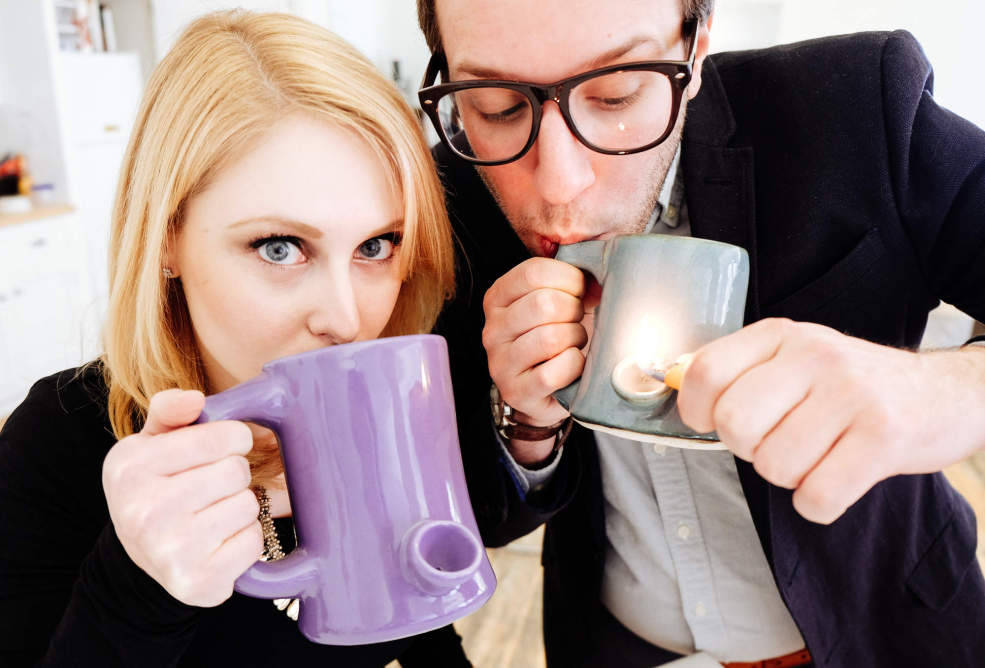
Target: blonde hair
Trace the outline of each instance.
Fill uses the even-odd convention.
[[[135,432],[143,422],[152,394],[172,387],[207,390],[207,383],[180,282],[164,278],[162,270],[167,248],[180,227],[187,202],[206,187],[214,176],[289,112],[304,112],[334,124],[358,136],[377,154],[403,202],[404,218],[400,261],[405,280],[383,336],[430,332],[444,301],[454,289],[451,235],[439,179],[416,117],[394,86],[361,54],[333,33],[291,15],[253,13],[236,10],[206,15],[192,23],[153,72],[144,95],[124,160],[112,218],[109,277],[110,297],[104,336],[104,373],[109,390],[108,407],[110,421],[117,439]],[[256,456],[263,461],[253,461],[255,478],[267,478],[281,469],[276,451]]]

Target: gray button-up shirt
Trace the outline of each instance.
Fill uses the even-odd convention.
[[[603,604],[626,627],[650,643],[685,655],[703,650],[720,661],[753,661],[790,653],[804,647],[804,640],[781,598],[760,543],[740,483],[733,456],[729,452],[680,449],[643,443],[596,431],[604,494],[607,547],[601,595]],[[679,150],[663,189],[647,231],[666,234],[690,235],[679,165]],[[544,483],[553,473],[564,448],[556,461],[544,469],[529,472],[506,456],[523,491]]]

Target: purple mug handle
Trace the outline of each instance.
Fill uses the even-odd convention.
[[[282,379],[265,369],[261,374],[239,385],[207,398],[203,409],[196,423],[202,423],[220,420],[237,420],[253,422],[268,427],[280,435],[280,428],[291,393],[284,387]],[[304,550],[303,546],[298,546],[286,558],[272,562],[258,561],[244,572],[235,582],[235,591],[249,596],[269,599],[298,597],[315,575],[316,571],[315,559]]]

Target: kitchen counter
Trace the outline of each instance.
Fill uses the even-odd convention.
[[[0,228],[35,221],[66,214],[71,213],[75,210],[75,206],[63,204],[61,205],[49,205],[38,207],[26,212],[13,214],[0,214]]]

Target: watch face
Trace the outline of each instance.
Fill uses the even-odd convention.
[[[490,392],[490,401],[493,420],[496,427],[501,428],[506,426],[506,406],[496,385],[492,384]]]

